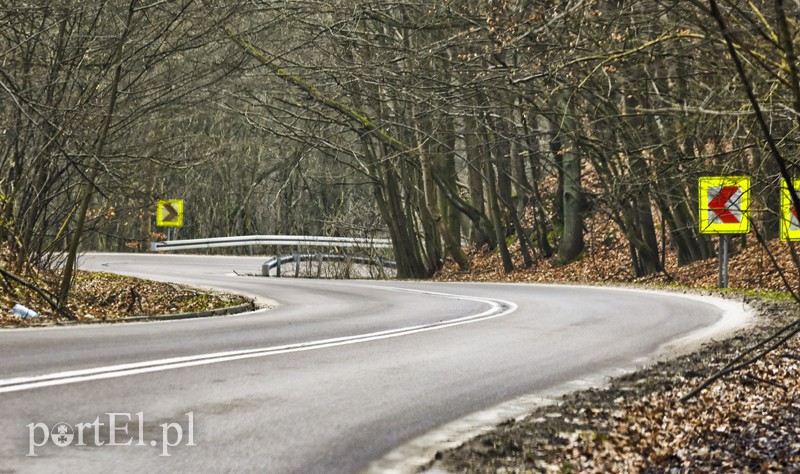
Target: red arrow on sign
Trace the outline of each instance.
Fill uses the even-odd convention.
[[[709,209],[714,212],[723,223],[730,224],[736,224],[740,223],[740,219],[735,214],[730,211],[729,200],[740,190],[739,186],[725,186],[720,188],[719,193],[709,201]]]
[[[177,222],[179,214],[177,209],[170,203],[163,203],[163,209],[167,215],[162,215],[162,222]]]

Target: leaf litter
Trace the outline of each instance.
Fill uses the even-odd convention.
[[[153,281],[107,273],[78,271],[70,297],[67,309],[79,322],[118,321],[128,317],[157,315],[206,311],[248,304],[253,305],[252,300],[240,295],[202,290],[188,286]],[[15,282],[0,278],[0,327],[21,327],[53,325],[70,321],[63,315],[58,313],[37,293]],[[24,276],[27,281],[46,291],[53,293],[58,283],[58,273],[44,270],[39,270],[34,274]],[[19,318],[11,313],[15,304],[21,304],[39,313],[39,318]],[[8,252],[0,248],[0,267],[10,268]]]

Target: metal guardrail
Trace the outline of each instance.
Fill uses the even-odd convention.
[[[306,254],[294,253],[282,256],[274,257],[266,262],[262,266],[262,276],[269,277],[271,270],[276,269],[276,277],[281,277],[281,267],[283,264],[294,263],[295,271],[295,277],[299,277],[299,263],[303,261],[310,262],[316,262],[320,264],[325,261],[335,261],[358,264],[381,266],[387,268],[396,269],[396,262],[392,260],[386,260],[380,257],[376,258],[359,256],[353,256],[340,254],[304,253]]]
[[[391,248],[391,239],[369,238],[339,237],[305,236],[291,235],[254,235],[252,236],[226,237],[199,239],[174,240],[163,242],[152,242],[150,250],[154,252],[182,250],[205,249],[220,247],[263,245],[288,246],[297,247],[303,246],[308,247],[314,246],[319,247],[341,247],[346,248],[351,247]]]

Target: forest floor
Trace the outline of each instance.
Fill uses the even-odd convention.
[[[788,245],[770,241],[769,248],[782,270],[776,270],[769,255],[754,241],[734,254],[730,263],[730,291],[711,290],[718,283],[716,258],[678,268],[673,256],[666,255],[666,272],[639,280],[631,273],[628,250],[611,228],[598,225],[590,232],[587,252],[583,259],[567,266],[553,267],[548,261],[504,275],[498,254],[472,249],[472,271],[460,273],[451,262],[435,278],[445,281],[567,282],[589,284],[635,284],[679,291],[693,291],[736,299],[750,305],[755,314],[751,325],[726,340],[709,342],[696,352],[661,362],[607,382],[607,386],[568,394],[554,405],[541,407],[522,420],[510,420],[452,450],[440,452],[426,469],[432,472],[467,473],[681,472],[800,472],[800,337],[792,338],[755,363],[719,379],[695,397],[682,403],[679,399],[744,352],[800,317],[800,307],[787,295],[783,278],[797,290],[800,277],[792,265]],[[521,268],[520,252],[515,252],[515,264]]]

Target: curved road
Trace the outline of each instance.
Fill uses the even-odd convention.
[[[484,422],[497,421],[498,404],[531,396],[546,396],[587,381],[595,382],[654,357],[668,343],[720,323],[725,306],[672,295],[624,290],[564,286],[301,280],[238,276],[259,271],[263,258],[90,254],[80,264],[85,268],[231,290],[278,301],[278,307],[241,315],[197,320],[0,331],[0,472],[161,471],[343,473],[404,467],[391,460],[407,461],[423,453],[419,448],[449,434],[436,429],[482,410]]]

